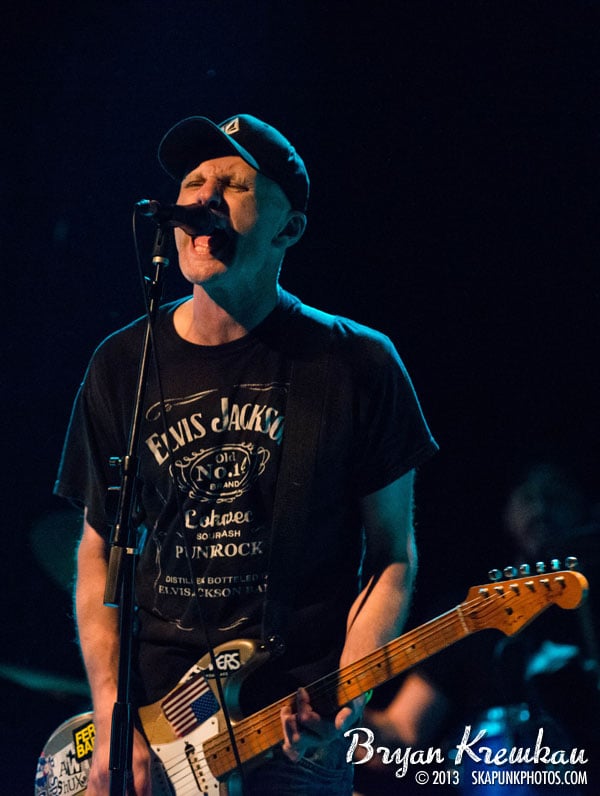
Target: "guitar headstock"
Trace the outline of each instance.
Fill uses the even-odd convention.
[[[503,573],[498,570],[491,570],[490,577],[493,582],[471,588],[464,603],[460,607],[461,615],[470,632],[487,628],[496,628],[508,635],[515,634],[551,605],[556,604],[565,609],[573,609],[581,605],[587,594],[588,583],[584,575],[572,569],[560,570],[560,562],[553,560],[548,571],[541,562],[536,565],[536,575],[530,575],[528,566],[524,565],[518,571],[524,576],[517,578],[511,576],[517,574],[517,570],[513,568],[506,568]],[[577,564],[574,559],[568,559],[567,564],[573,567]],[[500,581],[503,576],[509,579]]]

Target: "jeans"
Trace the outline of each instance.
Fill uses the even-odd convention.
[[[348,745],[348,740],[338,739],[330,744],[307,754],[297,762],[290,761],[279,749],[275,751],[272,758],[246,775],[243,796],[352,796],[353,788],[353,766],[345,761]]]

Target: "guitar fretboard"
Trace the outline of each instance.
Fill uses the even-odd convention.
[[[310,684],[307,688],[313,707],[322,715],[332,715],[342,706],[366,692],[386,682],[418,663],[471,633],[462,616],[462,605],[392,641],[357,661]],[[268,751],[283,739],[280,714],[284,705],[294,706],[296,694],[291,694],[235,724],[235,734],[240,761],[244,763]],[[222,732],[205,743],[204,747],[205,757],[212,772],[218,779],[235,769],[236,763],[228,732]]]

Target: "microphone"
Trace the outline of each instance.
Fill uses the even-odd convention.
[[[166,204],[153,200],[144,199],[136,203],[136,208],[143,216],[151,218],[160,225],[180,228],[190,236],[205,235],[211,234],[215,228],[215,216],[208,208],[198,204],[188,205]]]

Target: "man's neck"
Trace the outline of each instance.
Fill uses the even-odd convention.
[[[211,295],[202,287],[195,285],[192,298],[178,307],[174,317],[175,331],[186,341],[199,345],[213,346],[220,345],[240,339],[261,323],[276,306],[278,298],[278,286],[274,285],[274,290],[261,294],[258,298],[255,294],[249,302],[238,302],[238,306],[225,306],[225,302]]]

